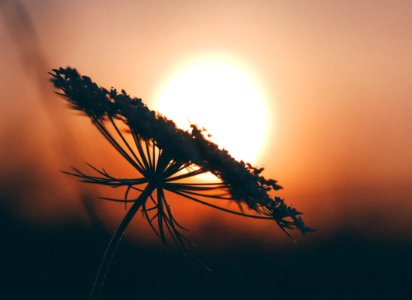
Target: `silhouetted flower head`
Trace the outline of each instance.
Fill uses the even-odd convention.
[[[188,132],[177,128],[174,122],[148,108],[141,99],[130,97],[123,89],[120,93],[115,89],[107,90],[97,85],[88,76],[82,76],[73,68],[55,68],[51,74],[53,84],[72,105],[74,109],[82,111],[89,116],[103,134],[113,145],[112,137],[107,136],[104,123],[119,121],[125,123],[135,138],[151,142],[153,147],[159,148],[163,156],[168,158],[168,164],[174,164],[180,166],[176,170],[182,171],[183,167],[198,166],[198,172],[191,172],[195,175],[206,172],[210,172],[220,179],[221,184],[215,186],[216,189],[225,189],[230,193],[228,199],[235,201],[240,205],[245,204],[261,215],[274,219],[285,232],[289,229],[297,229],[303,234],[313,230],[305,226],[300,216],[302,214],[294,208],[286,205],[282,198],[270,196],[282,187],[275,180],[262,177],[263,168],[257,168],[248,163],[234,159],[228,152],[206,138],[203,131],[193,124]],[[195,185],[185,185],[185,188],[179,189],[172,179],[163,178],[164,182],[162,187],[192,199],[202,196],[207,197],[207,194],[199,195],[207,189],[195,188]],[[145,167],[144,157],[140,164],[130,155],[123,154],[146,178],[150,177],[149,168]],[[165,177],[171,178],[176,173],[164,169]],[[180,178],[190,178],[181,174]],[[126,150],[118,149],[121,153]],[[190,192],[188,186],[192,187]]]

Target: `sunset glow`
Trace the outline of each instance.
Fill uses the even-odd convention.
[[[411,299],[412,249],[412,1],[291,1],[269,0],[247,1],[141,1],[85,0],[58,1],[0,0],[0,87],[2,98],[0,114],[0,225],[2,244],[0,251],[1,299],[150,299],[155,300],[208,299]],[[284,234],[291,223],[297,228]]]
[[[235,158],[251,162],[256,162],[267,139],[268,120],[265,108],[265,100],[259,86],[249,72],[234,62],[227,59],[215,57],[211,58],[203,58],[192,61],[170,76],[165,85],[160,89],[156,109],[167,117],[172,119],[181,128],[188,129],[192,123],[205,128],[213,141],[230,152]]]

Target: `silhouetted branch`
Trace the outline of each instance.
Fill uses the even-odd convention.
[[[283,199],[269,195],[282,188],[275,180],[262,177],[263,168],[257,168],[248,163],[236,160],[225,150],[205,138],[203,131],[192,125],[189,132],[177,128],[174,123],[163,116],[147,108],[140,98],[132,98],[124,91],[118,93],[116,89],[107,90],[97,85],[88,76],[81,76],[75,69],[69,68],[53,69],[50,74],[55,87],[63,92],[64,98],[69,101],[73,109],[83,111],[108,141],[143,177],[136,179],[127,179],[111,177],[107,172],[88,165],[101,176],[86,175],[78,169],[65,173],[78,177],[84,182],[109,186],[126,188],[124,199],[102,198],[103,200],[133,204],[109,245],[109,254],[105,254],[91,298],[97,297],[103,284],[105,273],[121,236],[131,218],[140,207],[144,216],[164,247],[168,245],[166,232],[183,252],[187,254],[186,238],[179,232],[183,228],[176,220],[166,199],[165,190],[215,209],[245,217],[268,220],[274,220],[285,233],[290,236],[288,230],[297,229],[303,234],[314,230],[305,225],[300,216],[300,212],[285,203]],[[186,180],[208,172],[214,175],[219,182],[199,183],[191,183]],[[203,200],[208,198],[226,202],[231,200],[238,204],[239,211],[224,208]],[[148,184],[136,200],[127,199],[130,189],[138,189],[136,185]],[[135,150],[127,141],[118,124],[119,123],[127,127],[134,140]],[[255,211],[256,215],[248,214],[243,211],[242,204]],[[155,206],[147,209],[146,203],[149,198]],[[114,130],[115,134],[110,133],[109,126]],[[151,195],[156,190],[156,197]]]

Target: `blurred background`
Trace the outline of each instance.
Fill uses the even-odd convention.
[[[410,299],[412,256],[412,154],[412,2],[406,0],[388,1],[187,1],[4,1],[0,2],[0,89],[2,97],[0,115],[0,231],[2,238],[0,250],[0,299],[86,299],[106,243],[125,212],[123,206],[99,202],[98,197],[117,193],[79,184],[59,171],[75,166],[82,169],[86,161],[117,174],[131,174],[131,169],[98,133],[87,118],[72,110],[54,93],[47,73],[51,68],[72,66],[104,87],[122,89],[154,108],[161,89],[178,68],[197,56],[222,55],[238,61],[258,83],[264,97],[268,120],[267,140],[257,160],[265,169],[265,176],[277,179],[284,188],[279,194],[304,213],[305,222],[318,231],[293,243],[273,223],[238,218],[177,199],[172,202],[176,215],[190,230],[187,236],[199,246],[193,252],[214,271],[209,272],[174,249],[164,252],[141,218],[136,218],[120,248],[108,278],[104,299],[281,299],[285,298],[330,299]],[[248,142],[248,137],[240,133],[238,137]]]

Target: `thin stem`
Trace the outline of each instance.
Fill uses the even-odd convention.
[[[254,215],[243,213],[228,209],[212,204],[191,196],[186,193],[185,192],[172,189],[168,189],[166,186],[165,189],[196,202],[200,203],[213,208],[223,211],[233,214],[245,217],[253,218],[257,219],[272,220],[273,222],[273,217],[266,216],[262,216]]]
[[[153,169],[156,170],[156,152],[157,146],[156,148],[155,143],[152,139],[151,143],[152,141],[152,151],[153,165]]]
[[[143,204],[144,204],[155,188],[155,186],[149,183],[140,195],[136,201],[131,207],[125,216],[117,229],[113,235],[107,247],[102,260],[95,280],[92,289],[89,299],[91,300],[95,300],[99,299],[107,274],[116,251],[126,229],[136,213]]]
[[[165,178],[168,178],[173,175],[185,169],[188,169],[192,164],[191,162],[185,163],[178,162],[176,161],[172,161],[167,167],[164,172],[165,176]]]
[[[229,196],[230,197],[226,196],[231,194],[205,194],[197,192],[194,192],[183,188],[179,188],[179,190],[187,194],[193,195],[196,196],[201,196],[201,197],[217,199],[222,200],[234,200],[233,198]]]
[[[203,168],[201,168],[196,170],[188,172],[178,176],[168,178],[166,181],[167,182],[174,181],[191,177],[202,174],[207,172],[208,171]]]
[[[119,144],[116,140],[108,131],[104,126],[104,125],[100,123],[98,119],[94,117],[92,120],[95,125],[102,134],[112,145],[129,163],[137,169],[139,169],[138,165],[130,156]]]
[[[144,151],[142,147],[141,142],[142,139],[135,130],[131,127],[129,127],[130,129],[134,140],[140,156],[141,157],[146,170],[149,169],[149,165]]]
[[[154,169],[153,165],[154,157],[152,162],[151,151],[149,146],[149,142],[148,140],[144,140],[145,144],[146,154],[147,156],[150,169],[151,169],[155,170]]]
[[[158,218],[158,222],[159,234],[161,238],[163,248],[166,248],[167,244],[166,236],[165,236],[163,224],[164,215],[163,202],[164,196],[162,190],[163,189],[157,189],[157,196],[158,200],[157,204]]]
[[[111,123],[122,140],[131,153],[135,159],[135,160],[139,167],[135,166],[138,171],[143,175],[144,175],[144,167],[142,163],[133,150],[125,138],[116,124],[112,117],[109,118],[109,119]]]

